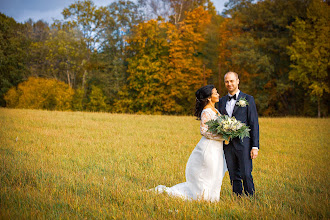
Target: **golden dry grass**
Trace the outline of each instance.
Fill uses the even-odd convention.
[[[201,201],[184,201],[180,199],[144,191],[160,184],[171,186],[185,181],[185,166],[191,152],[200,139],[199,122],[188,116],[155,116],[76,112],[66,112],[8,109],[0,108],[0,173],[1,177],[0,200],[0,218],[20,219],[31,218],[119,219],[255,219],[329,219],[329,168],[330,119],[292,118],[260,118],[261,149],[258,157],[254,162],[254,176],[257,194],[252,198],[239,198],[232,196],[228,173],[223,182],[220,202],[212,203]]]

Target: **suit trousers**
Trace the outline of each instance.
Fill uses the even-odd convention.
[[[252,169],[252,160],[250,154],[251,149],[247,147],[238,150],[231,143],[224,147],[225,156],[230,177],[232,188],[233,186],[233,192],[238,195],[242,195],[243,191],[242,182],[244,187],[244,194],[253,196],[255,190],[253,180],[252,173],[251,175]]]

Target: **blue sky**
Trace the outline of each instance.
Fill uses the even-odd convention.
[[[63,18],[61,14],[62,10],[66,7],[75,2],[75,0],[0,0],[0,12],[10,17],[12,17],[18,22],[23,22],[31,18],[36,21],[41,19],[49,23],[52,23],[53,19],[61,19]],[[224,7],[224,3],[229,0],[212,0],[218,12],[222,12]],[[106,6],[115,1],[116,0],[93,0],[94,3],[99,6]]]

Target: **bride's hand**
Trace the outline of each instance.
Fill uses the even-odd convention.
[[[228,139],[228,140],[229,141],[225,140],[225,144],[228,145],[230,140],[230,136]]]

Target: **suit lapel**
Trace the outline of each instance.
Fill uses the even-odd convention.
[[[235,113],[239,107],[238,104],[237,106],[235,102],[235,104],[232,115],[233,117]],[[236,100],[236,103],[240,98],[244,96],[244,93],[242,93],[241,90]]]
[[[228,96],[227,94],[224,98],[224,100],[222,104],[222,107],[220,108],[223,108],[223,111],[225,115],[229,115],[228,114],[226,110],[226,105],[228,100]]]

